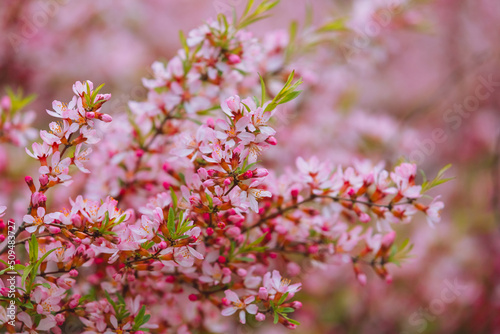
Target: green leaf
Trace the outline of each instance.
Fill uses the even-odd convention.
[[[30,252],[30,261],[33,263],[37,261],[38,259],[38,242],[36,237],[35,234],[33,234],[31,235]]]
[[[282,307],[284,308],[279,308],[278,311],[284,313],[291,313],[295,311],[296,310],[290,307]]]
[[[54,248],[46,252],[45,253],[34,265],[33,268],[33,274],[30,278],[30,288],[27,289],[31,290],[31,285],[33,285],[34,280],[36,277],[36,276],[38,269],[45,259],[53,252],[62,247],[56,247],[58,248]]]
[[[273,1],[264,0],[262,3],[257,6],[253,13],[250,13],[251,9],[253,6],[253,1],[249,2],[242,16],[236,26],[237,29],[241,29],[253,23],[263,19],[269,16],[267,13],[269,11],[279,3],[279,0]]]
[[[106,290],[104,290],[105,296],[108,301],[113,307],[116,313],[118,313],[118,310],[116,302],[112,300],[109,294]]]
[[[26,267],[21,278],[21,285],[25,287],[28,291],[32,291],[31,290],[30,288],[26,286],[26,280],[29,275],[33,269],[34,268],[34,264],[30,264],[30,265]]]
[[[179,36],[181,43],[182,46],[187,56],[189,55],[189,47],[187,43],[187,40],[182,30],[179,31]]]
[[[266,107],[264,111],[265,112],[271,111],[275,109],[279,104],[285,103],[297,97],[300,93],[300,91],[295,91],[298,86],[302,83],[302,79],[300,79],[292,85],[292,82],[296,71],[292,71],[287,80],[284,86],[280,91],[274,98]]]
[[[206,193],[206,196],[209,203],[209,208],[212,209],[213,209],[213,200],[209,193]]]
[[[285,301],[289,294],[289,292],[287,292],[281,296],[278,302],[278,305],[280,305]]]
[[[186,183],[185,177],[183,173],[178,173],[181,180],[183,184],[187,184]]]
[[[441,177],[446,171],[452,167],[452,164],[449,164],[445,166],[438,172],[437,177],[437,178],[441,178]]]
[[[424,181],[422,184],[421,194],[422,194],[435,187],[439,185],[454,179],[455,178],[443,178],[444,173],[453,165],[449,164],[445,166],[437,173],[437,174],[436,178],[431,181],[427,181],[424,177]]]
[[[176,209],[177,207],[177,202],[178,200],[176,195],[172,187],[170,187],[170,192],[173,204],[173,208]]]
[[[286,59],[289,60],[295,48],[297,32],[298,28],[298,24],[295,20],[291,22],[289,29],[289,42],[286,48],[285,53]]]
[[[35,93],[30,95],[23,97],[23,89],[19,88],[16,94],[9,86],[7,89],[6,87],[6,92],[10,99],[11,105],[11,114],[12,116],[20,110],[22,109],[32,102],[36,97]],[[7,114],[3,115],[1,116],[7,116],[5,115]]]
[[[167,224],[167,228],[171,236],[174,236],[175,234],[175,217],[174,210],[171,208],[169,208],[168,219]]]
[[[262,77],[259,72],[258,76],[259,75],[261,86],[261,99],[260,106],[262,106],[264,104],[266,96],[266,90],[265,83],[263,77]]]
[[[102,88],[105,84],[104,83],[102,84],[94,90],[90,99],[91,99],[92,106],[94,105],[95,99],[97,95]]]
[[[405,260],[412,257],[409,253],[410,253],[413,247],[413,243],[411,245],[409,239],[405,239],[402,244],[398,247],[397,245],[393,245],[389,256],[387,260],[387,262],[393,263],[398,266],[400,266],[401,261]]]
[[[287,321],[298,326],[300,325],[300,322],[297,321],[293,319],[286,317],[285,317]]]
[[[246,7],[244,11],[243,15],[247,15],[250,11],[253,6],[254,2],[254,0],[248,0]]]
[[[345,24],[346,18],[340,18],[336,20],[328,23],[315,30],[319,33],[337,31],[344,31],[348,30]]]
[[[282,104],[290,101],[294,99],[300,95],[302,91],[293,91],[295,92],[291,92],[284,97],[284,98],[279,101],[279,104]]]
[[[274,315],[274,317],[273,324],[277,324],[279,320],[279,316],[277,312],[275,310]]]

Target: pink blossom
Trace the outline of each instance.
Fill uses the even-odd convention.
[[[232,306],[227,308],[223,309],[221,313],[224,316],[229,316],[235,313],[236,311],[241,310],[239,313],[239,318],[241,323],[244,324],[246,323],[246,315],[245,311],[251,314],[256,314],[258,310],[257,305],[251,303],[255,300],[255,296],[250,296],[246,298],[242,301],[239,298],[236,293],[230,290],[226,290],[225,293],[226,297],[232,304]]]

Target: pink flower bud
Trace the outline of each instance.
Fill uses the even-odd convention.
[[[299,193],[299,189],[295,188],[294,187],[291,191],[291,196],[294,198],[298,197]]]
[[[249,170],[247,171],[243,174],[243,176],[245,179],[249,179],[253,177],[253,172]]]
[[[232,179],[230,178],[226,178],[224,181],[224,185],[227,186],[228,186],[232,183]]]
[[[85,118],[91,119],[95,118],[95,112],[87,112],[85,116],[87,117]]]
[[[1,234],[0,237],[0,242],[4,242],[5,240],[5,235]]]
[[[5,296],[3,297],[7,297],[10,291],[10,289],[6,287],[2,287],[4,288],[0,288],[0,295]]]
[[[175,280],[175,276],[171,275],[169,276],[167,276],[165,280],[167,283],[174,283],[176,279]]]
[[[80,215],[75,214],[73,215],[72,215],[71,219],[71,223],[76,227],[81,227],[82,221],[81,217],[80,216]]]
[[[193,302],[198,300],[198,296],[195,294],[190,294],[188,297],[189,300]]]
[[[144,151],[141,149],[137,149],[135,152],[136,156],[140,158],[141,157],[144,155]]]
[[[61,229],[58,227],[53,226],[49,226],[48,229],[51,234],[57,234],[61,232]]]
[[[238,268],[237,271],[237,275],[241,277],[245,277],[247,274],[247,270],[246,270],[242,268]]]
[[[110,115],[106,114],[102,114],[100,118],[102,121],[107,122],[107,123],[112,121],[112,117]]]
[[[201,199],[195,196],[191,196],[189,199],[191,205],[197,207],[203,206],[203,202],[202,204]]]
[[[269,173],[267,169],[263,168],[258,168],[254,170],[253,171],[253,177],[264,177],[268,175],[269,175]]]
[[[222,305],[227,306],[228,306],[232,303],[225,297],[224,296],[221,300]]]
[[[238,55],[234,54],[230,54],[228,57],[228,64],[232,65],[237,64],[241,62],[241,58]]]
[[[197,170],[197,174],[201,177],[199,178],[206,179],[208,177],[208,173],[206,169],[202,167]]]
[[[153,272],[154,271],[158,271],[162,270],[165,265],[160,261],[155,261],[152,265]]]
[[[163,182],[162,186],[163,186],[165,190],[169,190],[171,186],[170,185],[169,183],[165,181],[166,182]]]
[[[367,282],[367,278],[366,274],[362,273],[361,273],[357,275],[357,279],[360,284],[364,286]]]
[[[215,122],[212,118],[208,118],[206,121],[206,125],[211,128],[213,129],[215,126]]]
[[[270,252],[272,253],[269,253],[269,257],[273,259],[276,259],[278,254],[274,252]]]
[[[48,184],[49,180],[49,179],[48,175],[44,174],[43,174],[39,176],[39,181],[41,186],[44,186]]]
[[[256,314],[255,319],[260,322],[264,321],[266,318],[266,317],[262,312],[261,314],[260,312]]]
[[[231,238],[235,238],[239,236],[241,233],[241,232],[240,228],[236,227],[230,227],[225,231],[227,236]]]
[[[371,217],[366,213],[362,212],[359,216],[360,221],[364,223],[366,223],[370,221],[371,219]]]
[[[318,245],[311,245],[310,247],[309,245],[308,252],[311,254],[315,254],[317,253],[319,249]]]
[[[240,107],[240,100],[239,96],[232,96],[226,100],[226,103],[229,109],[234,112],[238,112]]]
[[[382,238],[382,246],[387,249],[391,247],[394,241],[396,236],[396,232],[395,231],[391,231]]]
[[[206,187],[211,187],[215,185],[215,181],[211,179],[209,179],[205,181],[204,180],[203,185]],[[226,180],[224,183],[226,184]]]
[[[70,301],[69,303],[69,307],[72,308],[76,308],[79,304],[79,300],[81,297],[81,295],[77,294],[76,294],[72,296]]]
[[[206,232],[208,236],[209,236],[213,235],[214,231],[213,228],[209,227],[210,228],[207,228]]]
[[[226,276],[231,275],[232,271],[228,268],[226,267],[225,266],[222,270],[223,275]]]
[[[258,295],[261,300],[266,301],[268,300],[268,292],[266,288],[264,287],[260,287],[258,293]]]
[[[225,257],[221,255],[221,256],[218,257],[218,262],[220,263],[224,263],[226,262],[226,258]]]
[[[286,320],[284,324],[287,329],[291,329],[292,330],[297,328],[297,325],[294,324],[287,321]]]
[[[168,173],[172,171],[172,169],[169,163],[167,162],[166,162],[162,165],[162,169],[166,172]]]
[[[78,275],[78,271],[75,269],[73,269],[69,271],[70,278],[71,277],[77,277]]]
[[[271,136],[265,141],[271,145],[277,145],[277,141],[275,137],[273,136]]]
[[[353,197],[356,195],[356,191],[352,188],[350,188],[347,193],[348,196]]]
[[[167,247],[167,243],[164,241],[163,241],[159,243],[158,246],[160,249],[166,249]]]
[[[65,321],[65,317],[62,313],[58,313],[55,317],[56,322],[58,326],[64,325],[63,324]]]
[[[276,225],[274,230],[279,234],[283,234],[281,235],[287,234],[288,230],[285,226],[281,225]]]
[[[10,110],[12,104],[9,96],[3,96],[0,102],[0,105],[3,110]]]
[[[293,301],[290,306],[296,310],[300,309],[301,307],[302,309],[302,303],[299,301]]]

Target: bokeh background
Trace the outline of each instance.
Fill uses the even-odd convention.
[[[304,288],[299,297],[305,305],[297,317],[302,323],[298,333],[500,333],[500,238],[500,42],[500,2],[496,0],[430,0],[426,1],[338,0],[282,0],[271,17],[250,27],[257,37],[266,38],[272,30],[287,30],[291,20],[298,20],[299,28],[305,26],[308,10],[313,27],[329,22],[343,22],[349,29],[330,34],[314,47],[296,51],[295,65],[306,75],[307,88],[298,104],[281,109],[276,117],[280,150],[270,150],[263,163],[280,171],[293,164],[297,156],[316,156],[344,166],[365,158],[391,165],[403,158],[416,162],[431,178],[447,163],[454,165],[447,173],[453,180],[433,190],[433,194],[441,194],[446,205],[441,223],[432,229],[423,219],[395,228],[414,243],[413,256],[399,267],[391,267],[394,280],[390,285],[372,275],[364,288],[355,282],[351,267],[339,263],[336,268],[311,264],[303,273]],[[114,94],[105,111],[111,114],[125,112],[128,100],[141,100],[146,95],[140,79],[149,76],[152,61],[170,59],[180,46],[178,30],[188,31],[221,12],[230,13],[230,7],[242,10],[245,0],[214,0],[140,1],[0,0],[0,87],[22,88],[25,93],[38,95],[30,107],[36,115],[35,127],[46,127],[46,111],[54,99],[67,100],[72,96],[71,83],[88,78],[95,83],[106,83],[105,91]],[[16,194],[26,190],[18,181],[34,166],[19,148],[5,147],[0,154],[0,203],[24,210],[25,202],[16,203]],[[287,329],[262,325],[256,328],[239,328],[239,332],[284,333]]]

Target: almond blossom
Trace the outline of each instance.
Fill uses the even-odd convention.
[[[251,303],[255,301],[255,296],[250,296],[246,298],[242,301],[237,295],[236,293],[230,290],[226,290],[225,292],[226,299],[233,305],[222,310],[221,314],[224,316],[229,316],[233,314],[240,309],[239,316],[239,320],[242,324],[246,324],[246,313],[252,314],[256,314],[258,310],[257,305]]]

